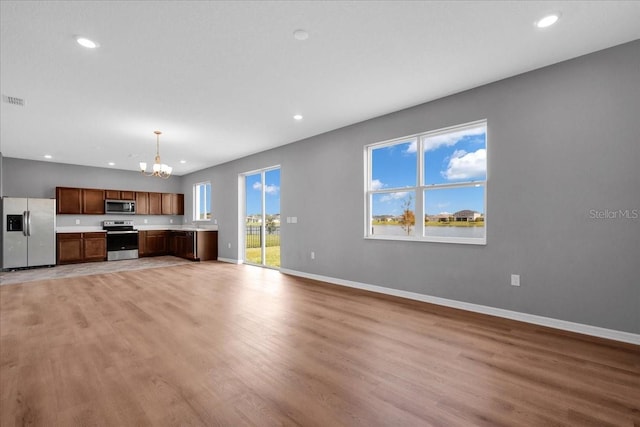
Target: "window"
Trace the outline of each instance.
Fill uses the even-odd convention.
[[[193,196],[194,204],[193,215],[194,221],[209,221],[211,218],[211,182],[202,182],[194,185],[194,198]]]
[[[487,125],[485,120],[370,145],[366,147],[366,224],[365,237],[369,238],[457,243],[486,244],[487,137]]]

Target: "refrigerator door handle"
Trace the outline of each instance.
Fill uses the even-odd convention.
[[[22,228],[23,234],[24,236],[28,236],[28,211],[23,211],[23,224]]]
[[[31,212],[29,211],[25,212],[27,213],[27,236],[31,236]]]

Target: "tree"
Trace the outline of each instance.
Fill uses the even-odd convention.
[[[276,228],[275,219],[273,216],[269,215],[266,219],[266,230],[268,234],[272,234],[274,232]]]
[[[415,224],[415,217],[414,212],[412,209],[412,197],[410,194],[405,201],[402,206],[403,212],[399,219],[399,223],[403,230],[407,231],[407,235],[411,235],[412,228]]]

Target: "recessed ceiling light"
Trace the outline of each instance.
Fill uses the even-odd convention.
[[[113,166],[116,164],[113,162],[109,162],[108,164],[109,166]]]
[[[50,159],[53,157],[51,155],[47,154],[43,156],[45,157],[43,158]]]
[[[298,40],[302,41],[308,39],[309,35],[307,31],[300,29],[296,30],[295,30],[293,34],[295,39]]]
[[[77,37],[76,39],[77,43],[86,48],[93,49],[97,48],[99,46],[98,43],[84,37]]]
[[[183,164],[184,164],[188,162],[185,160],[180,160],[180,163]]]
[[[303,118],[303,116],[299,114],[297,114],[293,116],[294,119],[298,121],[302,120]]]
[[[546,16],[536,22],[535,24],[537,28],[546,28],[551,26],[556,23],[559,19],[559,14],[553,14]]]

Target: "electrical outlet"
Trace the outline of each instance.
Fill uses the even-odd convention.
[[[76,219],[75,222],[76,225],[79,225],[80,223],[80,219]]]
[[[230,250],[231,246],[231,243],[228,243],[228,247]]]
[[[217,225],[218,223],[217,219],[214,219],[214,225]]]
[[[312,260],[315,259],[315,252],[313,251],[312,250],[310,256]]]
[[[516,274],[511,274],[511,286],[515,286],[519,287],[520,285],[520,275]]]
[[[297,217],[293,216],[295,217],[291,217],[291,223],[296,224],[298,221]]]
[[[173,223],[173,219],[170,219],[170,223],[172,224]]]
[[[148,219],[145,218],[143,222],[145,223],[143,224],[147,224],[148,223]]]

